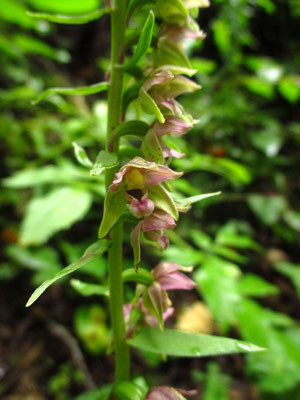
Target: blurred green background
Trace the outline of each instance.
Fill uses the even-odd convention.
[[[166,384],[199,389],[199,400],[300,400],[300,334],[299,321],[300,271],[299,248],[300,214],[299,204],[300,114],[300,83],[299,0],[213,0],[210,8],[201,10],[198,20],[207,37],[204,41],[187,46],[193,67],[198,69],[196,79],[204,89],[181,99],[184,105],[199,121],[185,138],[178,138],[171,145],[188,156],[172,161],[172,168],[185,171],[184,177],[174,183],[174,196],[181,197],[222,190],[222,194],[195,204],[190,212],[181,216],[177,229],[170,234],[170,246],[162,256],[168,260],[195,267],[194,278],[199,285],[196,293],[171,296],[178,309],[170,324],[183,329],[244,339],[269,349],[265,353],[194,360],[162,360],[149,354],[133,354],[133,376],[144,374],[148,384]],[[77,162],[72,146],[73,141],[84,147],[92,160],[105,145],[106,111],[105,93],[86,97],[53,94],[34,107],[31,102],[46,88],[56,86],[81,86],[102,81],[108,66],[110,38],[108,17],[80,26],[57,25],[28,17],[25,10],[75,14],[93,11],[99,7],[99,0],[71,1],[45,0],[2,0],[0,10],[0,106],[1,164],[2,184],[0,202],[2,208],[0,237],[3,257],[0,266],[0,397],[7,400],[74,399],[81,392],[103,385],[112,379],[113,357],[104,353],[111,337],[106,302],[83,283],[104,283],[107,274],[105,259],[87,264],[69,281],[65,280],[50,288],[32,308],[25,310],[25,304],[33,289],[62,268],[80,257],[87,246],[95,240],[101,215],[104,195],[103,176],[90,176],[88,170]],[[161,255],[144,246],[145,267],[155,266]],[[126,235],[125,266],[132,267],[132,252]],[[136,27],[144,22],[147,15],[143,8],[135,20]],[[126,300],[131,298],[134,288],[129,285],[126,289]],[[82,394],[80,399],[97,399]]]

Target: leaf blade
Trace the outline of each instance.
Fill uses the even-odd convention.
[[[130,345],[139,349],[159,354],[164,354],[172,356],[187,357],[199,357],[215,355],[239,353],[259,351],[263,351],[264,349],[249,343],[227,338],[201,334],[192,333],[174,330],[166,329],[162,332],[160,330],[151,328],[145,328],[132,338],[126,341]]]
[[[34,106],[47,97],[52,94],[74,95],[89,95],[101,92],[107,90],[108,86],[108,82],[101,82],[92,85],[79,87],[75,88],[68,88],[64,87],[58,88],[60,87],[49,88],[42,92],[38,98],[33,101]]]
[[[31,296],[26,304],[26,308],[27,307],[31,306],[41,295],[47,288],[61,278],[74,272],[92,260],[98,257],[102,254],[108,249],[109,243],[105,240],[99,240],[87,248],[87,249],[81,258],[75,262],[66,267],[51,278],[47,280],[35,290]]]
[[[136,64],[141,58],[148,50],[150,46],[152,38],[153,29],[155,18],[154,14],[152,10],[150,10],[149,14],[146,21],[144,25],[138,42],[137,47],[133,56],[129,62],[127,68],[128,68]]]
[[[30,17],[37,19],[43,19],[48,21],[57,23],[62,24],[69,24],[73,25],[84,24],[100,18],[105,14],[110,12],[109,8],[102,8],[102,9],[94,11],[90,13],[79,15],[67,15],[57,14],[43,13],[27,11],[26,14]]]

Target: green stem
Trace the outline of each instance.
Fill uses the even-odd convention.
[[[123,286],[122,282],[123,258],[123,225],[119,223],[111,229],[110,234],[112,244],[108,252],[109,281],[110,297],[110,310],[115,350],[115,381],[129,380],[130,370],[130,361],[129,348],[125,340],[125,327],[123,311]],[[121,97],[123,85],[123,66],[125,35],[126,15],[126,0],[115,0],[113,8],[111,12],[111,74],[108,95],[107,144],[110,143],[112,132],[120,123],[121,117]],[[107,169],[106,176],[106,188],[110,185],[117,168]],[[117,140],[113,145],[113,148],[108,148],[108,151],[118,152],[119,144]]]

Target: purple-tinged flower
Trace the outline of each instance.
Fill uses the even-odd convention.
[[[155,206],[153,201],[152,200],[147,198],[148,192],[147,192],[142,196],[141,200],[138,200],[133,196],[127,193],[126,196],[128,198],[129,202],[128,208],[135,217],[138,218],[150,216],[153,211]]]
[[[147,161],[140,157],[136,157],[121,168],[119,172],[115,174],[115,178],[109,188],[110,191],[115,191],[125,187],[127,192],[133,190],[137,189],[144,190],[148,187],[154,185],[159,184],[164,181],[170,179],[175,179],[182,176],[183,172],[176,172],[167,167],[166,166]]]
[[[190,124],[184,120],[180,118],[172,116],[170,116],[166,118],[165,123],[161,123],[157,121],[154,123],[153,128],[156,133],[160,136],[167,135],[174,136],[181,136],[187,133],[187,131],[193,128],[193,125]]]
[[[197,284],[188,277],[179,271],[190,272],[192,271],[193,267],[184,267],[171,262],[163,261],[156,266],[151,272],[153,276],[155,282],[159,284],[162,290],[176,290],[180,289],[185,290],[190,290],[198,286]]]
[[[163,25],[163,27],[159,35],[160,37],[164,37],[171,41],[172,42],[177,43],[183,40],[187,39],[191,39],[195,40],[204,39],[206,36],[203,31],[202,31],[198,29],[192,29],[192,27],[181,26],[179,25],[172,24],[168,25]]]
[[[147,394],[145,398],[145,400],[185,400],[187,399],[183,396],[193,396],[197,394],[197,391],[193,390],[191,391],[187,391],[170,387],[164,386],[158,386],[160,387],[155,387],[150,389]]]
[[[142,221],[138,223],[132,231],[130,236],[131,242],[134,252],[134,262],[136,269],[140,261],[140,238],[142,231],[145,235],[145,239],[146,239],[153,244],[158,246],[163,251],[168,245],[168,240],[162,231],[173,229],[176,225],[174,219],[167,212],[160,209],[155,209],[149,217],[144,217]]]
[[[151,129],[147,133],[143,139],[142,150],[146,156],[151,158],[156,161],[160,161],[166,158],[182,158],[185,154],[178,151],[167,146],[163,140],[162,137],[166,135],[176,137],[183,135],[189,130],[194,127],[183,119],[173,116],[167,116],[164,124],[156,121]]]
[[[188,93],[193,92],[201,88],[201,86],[189,79],[179,74],[182,73],[186,74],[190,76],[197,71],[191,69],[173,66],[169,66],[169,68],[165,67],[161,67],[152,72],[145,82],[140,91],[140,101],[145,112],[153,113],[153,107],[165,110],[169,110],[173,115],[178,116],[183,114],[183,108],[175,100],[176,97],[184,93]],[[147,106],[145,103],[147,100]]]
[[[124,319],[126,327],[126,337],[128,338],[132,336],[135,330],[137,324],[141,323],[153,328],[158,328],[158,319],[144,306],[142,298],[139,298],[137,302],[133,302],[128,303],[123,306]],[[168,306],[163,314],[163,321],[165,321],[172,315],[174,311],[173,307]]]

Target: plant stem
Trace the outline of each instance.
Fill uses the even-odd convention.
[[[123,286],[122,282],[123,258],[123,224],[119,223],[111,229],[110,234],[112,244],[108,252],[109,279],[110,297],[110,310],[115,350],[115,381],[129,380],[130,370],[130,361],[129,348],[125,340],[125,327],[123,311]],[[121,114],[121,97],[123,85],[123,68],[126,14],[126,0],[115,0],[111,14],[111,69],[110,84],[108,94],[108,111],[107,134],[107,144],[110,142],[111,134],[114,128],[120,124]],[[106,183],[107,189],[110,184],[117,168],[107,169],[106,176]],[[115,142],[112,149],[108,148],[108,151],[118,152],[119,143]]]

